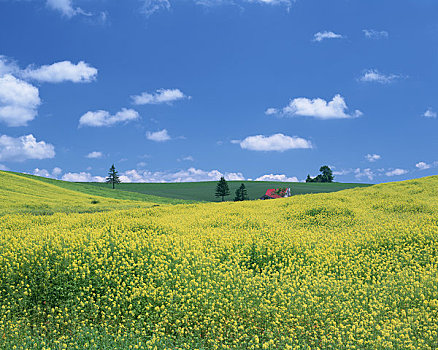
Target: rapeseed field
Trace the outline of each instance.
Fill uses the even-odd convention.
[[[120,210],[92,213],[55,213],[51,215],[11,214],[0,217],[0,343],[3,349],[323,349],[438,349],[438,176],[325,194],[305,195],[279,200],[232,203],[206,203]]]

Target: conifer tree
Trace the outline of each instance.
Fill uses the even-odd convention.
[[[249,199],[245,185],[242,183],[240,187],[237,189],[235,193],[235,197],[234,201],[242,201],[247,200]]]
[[[106,183],[112,184],[112,187],[114,190],[116,182],[117,184],[121,183],[121,181],[115,168],[114,163],[109,170],[108,175],[108,176],[106,179]]]
[[[220,180],[218,182],[216,188],[215,196],[217,197],[221,197],[222,199],[222,201],[224,201],[224,197],[229,195],[230,193],[228,185],[224,177],[222,176]]]

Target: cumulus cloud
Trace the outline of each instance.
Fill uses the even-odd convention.
[[[403,175],[407,173],[408,173],[408,171],[404,169],[397,168],[386,172],[385,175],[388,176],[398,176]]]
[[[62,173],[62,169],[58,167],[55,167],[51,172],[45,169],[34,168],[33,175],[50,178],[57,179],[60,174]]]
[[[181,90],[177,89],[159,89],[154,93],[150,93],[144,92],[140,95],[132,96],[131,97],[135,105],[156,104],[171,103],[180,100],[185,99],[190,97],[185,95]]]
[[[369,168],[364,169],[358,168],[354,170],[355,177],[358,179],[366,178],[369,180],[373,180],[376,175],[373,170],[372,170]]]
[[[14,74],[20,70],[20,69],[16,62],[3,55],[0,55],[0,76],[2,76],[6,74]]]
[[[284,174],[266,174],[255,179],[255,181],[267,181],[286,182],[299,182],[298,178],[296,177],[288,177]]]
[[[279,113],[278,109],[274,108],[267,108],[265,112],[266,115],[274,115]]]
[[[126,183],[133,182],[150,182],[154,183],[175,182],[187,182],[210,181],[218,181],[223,175],[227,181],[239,180],[243,180],[245,179],[241,172],[229,172],[223,173],[217,170],[206,171],[192,167],[186,170],[180,170],[176,172],[153,172],[145,170],[144,171],[134,170],[124,171],[120,177],[121,181]]]
[[[387,38],[389,37],[389,33],[386,31],[379,31],[372,29],[364,29],[363,32],[366,38],[371,39],[378,39]]]
[[[87,154],[86,158],[93,159],[102,158],[103,156],[102,152],[96,151],[94,151]]]
[[[30,79],[42,82],[57,83],[68,81],[76,83],[85,83],[94,81],[97,76],[98,70],[83,61],[81,61],[76,64],[69,61],[63,61],[61,62],[57,62],[50,65],[44,65],[38,68],[30,67],[27,68],[21,72],[21,76],[26,79]]]
[[[9,170],[5,165],[1,164],[0,165],[0,170],[4,171],[8,171]]]
[[[166,129],[162,129],[164,130],[153,132],[149,132],[149,130],[146,134],[147,139],[153,141],[158,142],[162,142],[170,140],[171,138]]]
[[[265,114],[274,114],[276,113],[280,115],[293,117],[298,116],[313,117],[319,119],[344,119],[355,118],[361,116],[363,112],[356,110],[352,113],[348,113],[348,108],[344,98],[338,94],[333,97],[332,101],[327,101],[320,98],[311,99],[305,98],[296,98],[290,101],[290,104],[280,110],[273,108],[268,108]]]
[[[34,86],[9,74],[0,77],[0,120],[8,125],[14,127],[27,125],[28,122],[34,119],[37,114],[37,109],[41,102],[38,89]]]
[[[98,176],[94,176],[87,172],[74,173],[70,172],[63,175],[62,178],[63,181],[76,182],[105,182],[105,177]]]
[[[94,127],[107,127],[122,123],[125,123],[139,119],[140,117],[137,111],[130,109],[123,108],[122,110],[118,112],[114,115],[112,115],[107,111],[102,110],[94,111],[90,111],[86,113],[80,118],[79,123],[79,127],[87,126]]]
[[[21,162],[30,159],[39,159],[37,160],[52,158],[55,156],[55,151],[54,146],[43,141],[37,142],[36,138],[31,134],[16,138],[5,135],[0,136],[0,161],[10,161]]]
[[[303,138],[295,136],[291,137],[280,133],[269,136],[259,135],[246,137],[244,140],[239,142],[241,148],[256,151],[280,151],[280,152],[292,149],[307,149],[312,148],[311,142]]]
[[[424,117],[429,118],[435,118],[437,117],[437,113],[430,108],[429,107],[423,115]]]
[[[377,154],[368,154],[364,157],[370,162],[374,162],[381,159],[381,156]]]
[[[422,161],[420,162],[419,162],[414,166],[420,170],[426,170],[431,168],[433,166],[430,164],[428,164]]]
[[[323,32],[319,32],[315,34],[314,35],[313,41],[318,42],[320,42],[326,39],[339,39],[344,38],[343,35],[334,33],[335,32],[329,31],[325,31]]]
[[[390,74],[386,75],[379,72],[378,70],[374,69],[370,69],[366,71],[365,71],[361,77],[359,79],[360,81],[365,82],[376,82],[382,84],[388,84],[402,77],[399,75],[394,74]]]
[[[50,8],[59,12],[64,16],[70,18],[76,15],[80,14],[85,15],[89,15],[89,14],[85,12],[80,8],[78,7],[74,8],[72,4],[72,0],[47,0],[46,5]]]

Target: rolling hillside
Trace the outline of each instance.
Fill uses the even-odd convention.
[[[39,217],[18,215],[0,218],[0,348],[11,349],[238,349],[415,349],[434,350],[438,341],[438,284],[437,280],[438,220],[438,175],[426,178],[329,193],[303,195],[279,200],[172,205],[95,213],[61,213]],[[91,198],[23,177],[2,173],[1,181],[14,183],[6,194],[8,199],[23,206],[23,199],[49,202],[59,195],[86,207]],[[37,187],[45,191],[46,196],[22,197]]]
[[[135,192],[150,195],[161,196],[171,198],[198,201],[220,201],[214,195],[217,182],[189,182],[185,183],[123,183],[117,186],[120,191]],[[293,195],[301,194],[333,192],[356,187],[366,187],[371,185],[366,184],[330,183],[306,183],[268,182],[242,181],[228,181],[230,189],[230,196],[226,197],[226,200],[231,201],[234,199],[235,191],[243,182],[246,186],[248,193],[250,199],[259,199],[269,188],[290,187]],[[108,184],[98,183],[87,183],[89,185],[101,188],[108,188]]]
[[[149,202],[160,204],[178,204],[187,203],[187,201],[174,198],[167,198],[163,196],[149,194],[145,194],[140,192],[122,191],[118,188],[114,190],[109,185],[103,186],[96,186],[92,183],[80,183],[70,182],[41,177],[28,174],[8,172],[3,172],[5,173],[14,174],[26,178],[35,180],[60,187],[66,189],[90,195],[116,199]]]
[[[117,209],[122,209],[148,207],[155,205],[154,201],[146,202],[148,201],[123,200],[103,197],[76,191],[51,184],[45,181],[41,181],[39,177],[31,177],[19,175],[9,172],[0,171],[0,215],[22,213],[27,213],[39,215],[45,215],[52,214],[56,212],[93,212]]]

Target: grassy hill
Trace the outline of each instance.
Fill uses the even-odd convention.
[[[308,194],[279,200],[171,205],[94,213],[59,213],[49,216],[14,215],[0,218],[0,348],[9,349],[237,349],[414,349],[435,350],[438,343],[438,176],[351,189],[334,193]],[[0,199],[23,203],[23,196],[34,189],[36,180],[21,190],[21,182]],[[2,182],[28,179],[10,175],[0,178]],[[52,185],[43,190],[59,193],[60,189]],[[65,189],[64,199],[76,193]],[[84,194],[80,202],[92,199]]]
[[[122,191],[133,192],[170,198],[198,201],[219,201],[220,199],[214,197],[217,182],[190,182],[186,183],[123,183],[118,185],[117,189]],[[346,183],[310,183],[266,182],[244,181],[228,181],[231,195],[225,198],[232,201],[234,199],[235,191],[243,182],[246,186],[250,199],[258,199],[265,194],[266,190],[271,188],[290,187],[293,195],[301,194],[333,192],[356,187],[366,187],[371,185],[366,184]],[[108,188],[109,185],[101,183],[88,183],[88,185],[94,186],[100,188]]]
[[[90,192],[71,190],[75,188],[84,189],[80,186],[77,186],[62,182],[55,182],[55,185],[38,177],[19,175],[9,172],[0,171],[0,215],[22,213],[27,213],[41,215],[52,214],[56,212],[93,212],[119,209],[123,209],[145,207],[149,207],[158,203],[166,203],[170,200],[164,200],[150,196],[144,196],[145,198],[141,200],[131,200],[143,197],[140,194],[131,196],[121,195],[124,200],[95,195],[96,194],[104,194],[104,189],[94,190],[97,188],[90,186]]]
[[[1,172],[7,174],[14,174],[26,178],[57,186],[65,189],[90,195],[103,197],[123,200],[140,201],[162,204],[177,204],[188,203],[183,199],[171,198],[167,198],[163,196],[158,196],[151,194],[147,194],[139,192],[126,191],[122,191],[118,188],[113,190],[110,185],[102,186],[96,186],[92,183],[80,183],[63,181],[59,180],[36,176],[28,174],[9,172]]]

